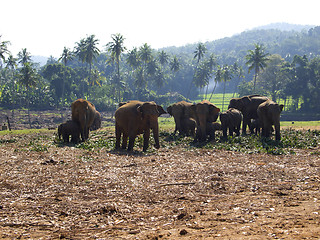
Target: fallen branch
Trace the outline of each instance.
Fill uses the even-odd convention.
[[[167,186],[178,185],[193,185],[196,183],[194,182],[178,182],[176,183],[172,183],[160,184],[159,187]]]

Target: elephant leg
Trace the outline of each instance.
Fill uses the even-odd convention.
[[[120,143],[121,135],[121,131],[120,127],[116,124],[115,130],[116,136],[116,147],[114,148],[119,149],[120,147]]]
[[[63,139],[65,143],[68,143],[69,141],[69,134],[63,134]]]
[[[129,135],[129,144],[127,149],[128,151],[132,151],[134,146],[136,135],[137,137],[137,130],[133,129],[132,128],[129,132],[128,137]]]
[[[144,132],[143,136],[144,140],[143,149],[144,153],[146,151],[149,145],[150,131],[150,129],[146,129]]]
[[[243,117],[242,133],[244,135],[246,135],[246,131],[247,125],[249,126],[250,119],[249,119],[245,117]]]
[[[137,136],[133,135],[130,135],[129,138],[129,143],[127,151],[128,149],[128,151],[132,151],[134,146],[135,138]]]
[[[233,127],[229,127],[229,136],[233,137]]]
[[[278,125],[279,124],[275,125],[275,139],[278,141],[282,140],[281,139],[280,130],[280,124]]]
[[[223,138],[226,139],[227,139],[227,129],[228,131],[227,127],[223,127]]]
[[[123,132],[122,146],[121,147],[122,149],[126,149],[127,147],[128,138],[128,134],[124,133]]]

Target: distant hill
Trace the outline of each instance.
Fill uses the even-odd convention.
[[[252,29],[253,30],[263,30],[276,29],[282,31],[295,31],[300,32],[304,30],[308,30],[311,28],[315,27],[315,25],[300,25],[296,24],[282,23],[273,23],[266,25],[257,27]]]

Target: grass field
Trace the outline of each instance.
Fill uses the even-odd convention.
[[[229,93],[225,93],[224,100],[224,105],[223,102],[223,94],[221,93],[215,93],[217,94],[213,94],[212,98],[210,99],[210,103],[211,102],[221,109],[223,111],[225,111],[228,107],[229,102],[231,98],[235,97],[239,97],[238,94]],[[288,97],[286,103],[285,103],[284,99],[280,99],[280,100],[276,102],[279,104],[284,104],[285,106],[284,111],[286,111],[288,109],[292,108],[293,102],[291,97]],[[205,95],[203,94],[201,95],[199,95],[197,100],[193,101],[195,102],[199,102],[205,99]],[[210,97],[210,96],[208,93],[207,98],[208,101]],[[300,107],[302,103],[300,100],[299,104],[299,108]]]

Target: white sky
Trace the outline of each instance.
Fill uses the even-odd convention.
[[[9,50],[15,55],[24,47],[33,55],[52,56],[59,57],[65,46],[73,50],[75,43],[89,35],[94,34],[100,41],[100,50],[105,50],[104,45],[111,41],[111,34],[120,33],[125,37],[125,45],[128,50],[146,43],[155,49],[168,46],[179,46],[191,43],[210,41],[229,36],[260,26],[272,23],[281,22],[300,24],[320,25],[319,0],[270,0],[264,1],[252,0],[139,0],[44,0],[0,0],[1,13],[0,18],[0,29],[1,41],[10,41]]]

